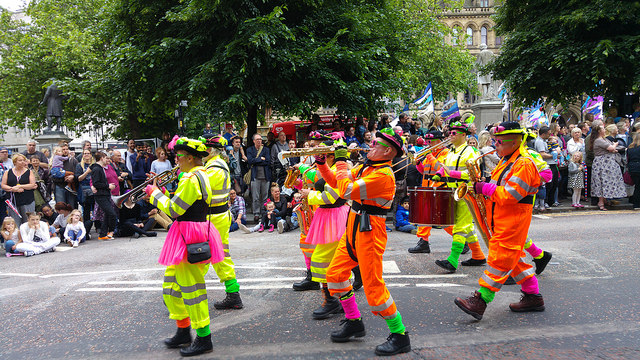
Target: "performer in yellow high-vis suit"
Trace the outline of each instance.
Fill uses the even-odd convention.
[[[462,265],[469,266],[478,266],[486,264],[486,260],[481,248],[474,228],[472,215],[468,207],[465,202],[456,202],[455,207],[455,217],[453,229],[453,239],[451,248],[451,252],[448,258],[444,260],[436,260],[437,265],[450,272],[455,272],[458,266],[459,257],[463,250],[465,243],[467,243],[472,252],[472,258],[463,262]],[[457,188],[460,181],[468,181],[469,175],[466,169],[466,161],[473,159],[480,155],[477,149],[467,144],[466,137],[469,133],[467,125],[460,121],[454,120],[449,126],[451,131],[449,138],[451,139],[453,147],[447,154],[443,164],[445,168],[441,168],[437,171],[437,175],[451,188]]]
[[[229,247],[229,231],[232,219],[228,204],[229,195],[231,183],[230,172],[227,163],[221,156],[227,143],[226,139],[219,135],[210,135],[201,138],[207,147],[209,155],[202,160],[205,162],[205,171],[208,176],[210,182],[212,194],[208,218],[219,231],[225,255],[224,260],[218,263],[213,264],[213,268],[221,282],[225,285],[226,296],[224,300],[214,302],[215,309],[243,309],[243,304],[239,292],[239,288],[234,267],[234,263],[231,257]]]
[[[180,137],[174,146],[177,162],[183,174],[179,181],[174,197],[170,198],[154,185],[148,185],[145,190],[151,204],[176,219],[167,235],[159,259],[159,263],[167,266],[165,273],[163,287],[163,297],[170,314],[170,318],[176,320],[178,329],[174,336],[165,340],[166,347],[176,348],[189,343],[188,347],[180,349],[181,356],[192,356],[212,351],[211,333],[209,327],[210,321],[206,289],[204,277],[208,270],[210,264],[219,263],[224,257],[220,236],[215,227],[206,218],[212,196],[210,184],[202,166],[202,157],[207,156],[206,146],[199,141]],[[187,245],[208,241],[211,251],[211,258],[205,261],[193,264],[187,261]],[[191,343],[190,325],[197,333],[195,340]]]

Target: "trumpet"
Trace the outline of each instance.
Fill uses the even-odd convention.
[[[336,148],[332,146],[321,146],[313,148],[294,148],[287,151],[283,151],[277,154],[280,161],[285,158],[297,157],[318,155],[325,154],[330,154],[334,152]],[[371,149],[357,148],[346,148],[350,152],[367,152]]]
[[[450,138],[445,140],[437,144],[427,148],[421,150],[417,152],[412,156],[414,157],[416,164],[422,158],[427,156],[430,153],[450,146],[452,142],[451,142]]]
[[[148,179],[143,183],[125,194],[118,196],[112,196],[111,199],[118,208],[122,208],[123,205],[130,209],[134,207],[136,202],[140,201],[146,195],[144,191],[145,187],[157,180],[157,186],[162,187],[174,181],[177,177],[179,166],[175,166],[173,169],[164,171]]]

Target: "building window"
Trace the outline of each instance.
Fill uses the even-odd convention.
[[[473,30],[471,27],[467,27],[466,31],[467,37],[467,45],[473,45]]]
[[[452,31],[452,44],[454,45],[458,45],[458,40],[460,33],[458,27],[454,27]]]
[[[502,45],[502,37],[500,36],[496,36],[495,43],[496,46],[498,46]]]
[[[486,27],[484,25],[481,29],[481,39],[480,43],[483,44],[488,45],[487,38],[487,33],[488,31]]]
[[[480,7],[489,7],[489,0],[480,0],[479,3],[480,3]]]

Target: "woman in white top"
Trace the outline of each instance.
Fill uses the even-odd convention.
[[[21,241],[16,246],[16,251],[22,252],[27,256],[36,255],[45,252],[55,251],[55,247],[61,242],[57,237],[50,238],[49,233],[49,227],[47,223],[40,221],[40,216],[36,213],[28,213],[28,221],[20,226]]]
[[[582,133],[581,129],[576,127],[571,132],[572,137],[567,143],[567,151],[569,156],[572,156],[575,152],[579,151],[583,153],[583,159],[587,158],[586,157],[585,148],[585,142],[582,138]]]
[[[170,170],[173,168],[171,164],[167,159],[167,155],[165,151],[162,147],[158,147],[155,152],[157,157],[157,159],[152,162],[150,170],[152,173],[159,174],[166,170]]]

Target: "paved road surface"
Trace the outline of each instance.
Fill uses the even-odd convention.
[[[518,286],[509,286],[499,293],[479,323],[452,304],[455,296],[468,296],[475,290],[482,268],[461,268],[457,274],[444,275],[433,261],[446,257],[451,241],[442,230],[434,231],[431,254],[408,255],[406,249],[416,243],[415,235],[391,232],[385,259],[385,279],[410,332],[413,352],[397,357],[404,359],[596,359],[640,359],[640,291],[638,249],[640,212],[611,211],[534,217],[531,233],[538,245],[554,254],[552,262],[539,278],[547,309],[541,313],[517,314],[509,311],[508,304],[519,299]],[[0,359],[174,359],[179,357],[178,351],[165,349],[160,341],[174,332],[174,322],[168,319],[161,297],[162,268],[156,261],[165,233],[157,238],[121,239],[104,242],[93,241],[76,249],[60,248],[57,252],[33,257],[0,258],[0,305],[3,311]],[[246,234],[231,234],[231,250],[236,263],[245,309],[238,311],[217,311],[210,300],[223,298],[225,292],[212,270],[207,274],[215,351],[201,358],[270,359],[361,359],[374,357],[373,348],[385,340],[388,332],[384,321],[369,314],[363,291],[356,294],[367,330],[364,340],[334,345],[327,335],[339,326],[340,316],[324,321],[311,320],[311,311],[321,303],[321,292],[293,292],[290,284],[302,278],[304,261],[297,247],[298,233]]]

